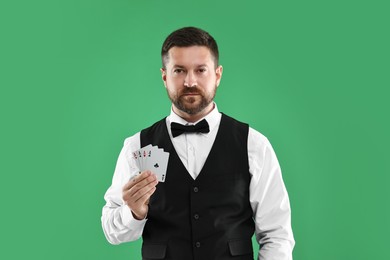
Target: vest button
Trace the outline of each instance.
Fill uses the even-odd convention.
[[[193,190],[196,194],[199,190],[198,187],[194,187]]]
[[[197,248],[200,248],[201,244],[200,242],[196,242],[195,245]]]
[[[199,219],[199,215],[197,214],[195,214],[194,217],[195,220],[198,220]]]

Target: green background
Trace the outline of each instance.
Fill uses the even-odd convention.
[[[347,259],[390,259],[389,242],[390,223],[389,164],[389,57],[389,1],[304,1],[195,1],[67,0],[39,1],[2,1],[0,5],[0,57],[1,169],[0,259],[140,259],[140,241],[114,246],[106,241],[101,228],[100,219],[104,193],[110,184],[116,161],[124,139],[168,114],[170,107],[160,76],[160,47],[165,37],[173,30],[188,25],[201,27],[210,32],[219,44],[224,74],[216,99],[220,110],[249,124],[269,138],[279,158],[292,206],[292,223],[296,241],[294,260]]]

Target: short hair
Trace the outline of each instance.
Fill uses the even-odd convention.
[[[207,32],[199,28],[193,27],[184,27],[173,32],[166,38],[162,46],[161,55],[163,69],[168,61],[168,52],[171,48],[176,46],[179,47],[204,46],[207,47],[210,51],[214,59],[215,66],[219,65],[218,64],[219,58],[218,46],[214,38]]]

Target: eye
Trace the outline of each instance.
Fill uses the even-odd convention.
[[[174,73],[179,74],[184,72],[184,70],[180,68],[176,68],[175,70],[174,68]]]
[[[206,68],[200,68],[199,67],[198,72],[203,73],[207,71]]]

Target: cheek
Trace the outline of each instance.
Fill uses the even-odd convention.
[[[210,75],[206,77],[204,77],[199,79],[198,82],[202,86],[209,89],[209,88],[213,88],[215,87],[217,83],[216,78],[215,76]]]
[[[173,93],[177,92],[180,87],[179,82],[175,79],[169,78],[165,83],[165,87],[172,93]]]
[[[175,88],[181,88],[179,87],[184,86],[184,79],[181,77],[168,77],[166,83],[167,81],[168,86]]]

